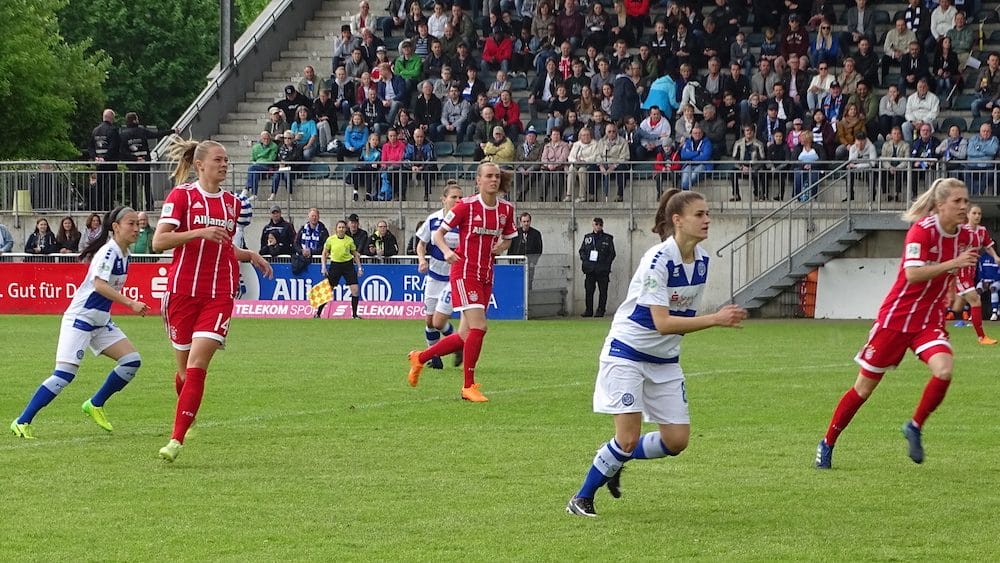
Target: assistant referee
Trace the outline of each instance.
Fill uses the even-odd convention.
[[[331,289],[337,286],[342,278],[351,291],[352,314],[353,318],[358,319],[362,318],[358,315],[359,292],[358,279],[363,273],[360,255],[352,237],[347,236],[347,222],[342,220],[337,222],[334,236],[329,237],[324,244],[321,258],[322,272],[330,283]],[[325,303],[316,310],[315,317],[320,317]],[[328,259],[331,263],[328,269]]]

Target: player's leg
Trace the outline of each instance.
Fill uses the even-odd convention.
[[[487,324],[485,306],[478,305],[462,310],[462,327],[459,332],[464,330],[466,334],[462,350],[464,359],[463,372],[464,380],[462,394],[463,399],[475,402],[486,402],[487,400],[479,391],[479,386],[475,380],[475,370],[487,330]],[[484,299],[489,299],[488,294]]]
[[[982,313],[982,301],[977,289],[973,287],[962,296],[969,304],[971,311],[970,310],[971,321],[976,332],[980,343],[986,345],[992,345],[997,344],[997,340],[988,337],[984,331]]]
[[[433,321],[434,326],[439,330],[444,338],[447,338],[454,334],[454,329],[450,321],[454,311],[453,310],[450,285],[447,283],[441,291],[434,310]],[[463,362],[463,355],[461,347],[454,354],[454,361],[453,365],[457,367],[461,366]]]
[[[34,418],[40,410],[50,404],[61,391],[72,382],[78,371],[80,363],[91,340],[93,331],[76,326],[74,319],[63,317],[57,348],[55,366],[51,375],[40,384],[20,415],[10,425],[11,431],[19,437],[30,438],[34,437],[30,426]]]
[[[84,403],[82,407],[83,412],[90,416],[98,426],[107,431],[112,431],[113,427],[107,419],[103,408],[107,400],[114,394],[121,390],[130,383],[141,365],[141,357],[132,343],[116,328],[121,337],[114,343],[101,350],[102,354],[116,361],[116,365],[109,373],[104,383],[91,398]]]
[[[425,339],[428,349],[440,340],[441,336],[441,330],[435,325],[434,318],[434,311],[437,306],[441,290],[442,282],[438,282],[429,276],[425,276],[424,293],[425,333]],[[443,369],[443,364],[440,357],[433,357],[427,365],[433,369]]]
[[[989,289],[991,300],[991,316],[989,320],[994,321],[998,320],[998,314],[1000,314],[1000,282],[993,281],[987,284]]]
[[[925,348],[919,355],[931,371],[931,377],[926,385],[919,402],[910,421],[903,425],[903,433],[908,442],[909,456],[915,463],[922,463],[924,456],[924,452],[922,444],[922,429],[928,417],[944,400],[952,377],[953,357],[950,346],[944,338],[934,341],[927,342],[921,347]]]
[[[439,342],[423,351],[412,350],[408,355],[410,366],[408,380],[410,386],[416,386],[425,363],[432,358],[445,356],[462,350],[464,343],[461,327],[459,333],[453,333],[443,338]],[[447,299],[448,314],[450,318],[452,303],[452,296],[460,294],[464,295],[464,283],[460,280],[456,280],[450,283],[454,286]],[[442,301],[446,301],[443,292],[438,301],[438,307],[442,307]]]

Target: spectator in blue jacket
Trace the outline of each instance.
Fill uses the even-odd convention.
[[[339,162],[343,162],[345,156],[353,160],[357,160],[361,154],[367,140],[370,132],[364,121],[362,114],[359,112],[354,112],[351,116],[350,121],[344,132],[344,142],[340,144],[337,157]]]
[[[391,65],[384,63],[380,69],[380,79],[377,85],[377,97],[387,112],[387,122],[391,124],[395,122],[397,112],[402,108],[407,106],[409,97],[406,88],[406,81],[400,76],[393,73]]]
[[[696,125],[691,132],[691,136],[684,142],[680,153],[681,161],[685,163],[682,168],[681,185],[681,190],[690,190],[699,180],[702,175],[713,170],[713,166],[710,161],[713,149],[711,141],[704,137],[704,133],[700,126]]]
[[[406,146],[404,154],[404,169],[412,171],[424,186],[423,200],[427,200],[431,192],[431,185],[437,169],[436,160],[433,143],[426,139],[426,135],[423,129],[418,128],[413,133],[413,142]],[[403,200],[407,200],[406,193],[408,183],[405,178],[401,187]]]
[[[1000,141],[992,135],[992,128],[989,122],[980,125],[979,134],[968,140],[966,158],[967,177],[965,181],[969,188],[972,195],[982,195],[990,189],[991,178],[995,175],[992,172],[994,168],[993,161],[997,156],[1000,145]]]
[[[319,138],[316,122],[312,119],[310,109],[301,105],[297,110],[297,116],[296,120],[292,125],[291,131],[295,136],[296,143],[302,152],[302,159],[307,161],[312,159],[319,147]]]
[[[11,252],[13,248],[14,241],[13,237],[10,232],[4,224],[0,224],[0,254],[7,252]]]

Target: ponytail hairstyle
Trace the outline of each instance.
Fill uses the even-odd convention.
[[[673,188],[662,193],[654,219],[654,224],[651,230],[660,236],[662,242],[674,234],[673,215],[682,214],[688,205],[692,202],[705,199],[703,195],[697,192],[680,190]]]
[[[113,232],[113,224],[117,223],[129,213],[136,212],[130,207],[122,205],[116,208],[106,214],[103,220],[100,234],[83,249],[79,255],[79,259],[84,262],[89,262],[100,248],[104,246]]]
[[[938,204],[944,203],[947,199],[952,189],[958,188],[967,189],[966,184],[960,180],[950,177],[936,179],[928,189],[919,196],[907,211],[903,213],[902,219],[910,223],[914,223],[934,213]]]
[[[208,140],[200,142],[192,139],[185,140],[174,134],[172,144],[168,153],[168,160],[176,161],[177,165],[171,175],[175,182],[179,184],[187,181],[195,161],[204,159],[210,147],[216,147],[225,148],[221,144],[215,141]]]

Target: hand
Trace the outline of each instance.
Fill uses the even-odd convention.
[[[266,261],[262,256],[255,252],[251,253],[250,263],[268,279],[273,279],[273,270],[269,262]]]
[[[197,237],[202,238],[207,241],[222,244],[231,242],[231,237],[225,229],[221,227],[207,227],[197,230]]]
[[[359,277],[363,276],[363,268],[359,265],[357,269],[357,273]]]
[[[720,326],[734,328],[742,328],[742,322],[748,315],[747,310],[735,304],[729,304],[724,306],[713,315],[716,326]]]
[[[328,272],[328,270],[326,266],[324,265],[322,266],[321,267],[321,272],[323,276],[326,276]]]
[[[129,308],[135,313],[145,316],[148,309],[148,305],[143,302],[133,300],[129,304]]]
[[[458,261],[460,257],[456,252],[449,250],[445,255],[445,259],[449,264],[453,264]]]
[[[426,258],[418,258],[418,273],[426,273],[429,269],[429,264]]]
[[[957,268],[964,268],[976,266],[978,262],[978,257],[979,253],[977,249],[970,249],[963,252],[953,260]]]

